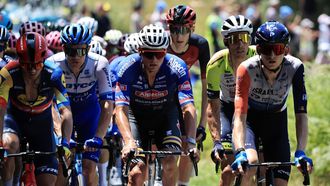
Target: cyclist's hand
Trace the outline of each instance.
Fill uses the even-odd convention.
[[[214,163],[219,163],[217,162],[221,161],[224,157],[225,159],[224,154],[225,151],[220,141],[219,140],[215,140],[217,141],[214,141],[214,146],[211,153],[211,158]]]
[[[196,131],[196,140],[197,142],[201,141],[202,142],[206,139],[206,135],[205,128],[203,126],[199,126]]]
[[[122,151],[121,150],[122,154],[122,158],[125,160],[126,160],[129,154],[132,149],[137,149],[137,146],[134,140],[133,140],[129,142],[124,144]]]
[[[302,160],[307,162],[307,170],[309,174],[312,172],[313,168],[313,162],[311,158],[308,158],[304,152],[305,151],[299,150],[298,149],[295,153],[295,157],[294,160],[295,164],[300,171],[303,172],[300,162]]]
[[[96,136],[91,139],[85,141],[84,147],[85,151],[96,151],[100,149],[103,145],[103,140],[99,137]]]
[[[61,138],[60,144],[63,146],[64,154],[66,159],[69,159],[70,155],[71,155],[70,146],[68,142],[65,138]]]
[[[196,147],[190,148],[188,146],[188,151],[189,153],[193,153],[194,154],[194,158],[197,163],[199,162],[200,158],[200,152]]]
[[[234,173],[235,172],[239,172],[239,174],[244,174],[244,173],[246,169],[246,167],[248,163],[247,155],[245,151],[246,150],[241,150],[237,152],[235,156],[235,161],[232,163],[231,167]]]

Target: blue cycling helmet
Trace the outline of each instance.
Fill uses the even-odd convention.
[[[281,43],[288,44],[290,40],[290,35],[288,30],[282,23],[275,21],[267,21],[258,28],[256,32],[255,37],[256,44],[260,45],[261,44],[268,44]]]
[[[10,34],[9,34],[8,30],[5,26],[1,25],[0,26],[0,42],[8,42]]]
[[[91,41],[93,34],[88,27],[85,26],[80,24],[73,24],[65,26],[61,32],[61,43],[65,45],[69,45],[74,44],[78,45],[79,44],[85,44],[89,45]]]
[[[13,26],[13,24],[9,17],[6,13],[0,12],[0,25],[1,25],[5,26],[8,30],[12,30]]]

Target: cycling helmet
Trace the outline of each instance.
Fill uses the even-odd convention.
[[[196,20],[196,14],[194,10],[190,7],[185,5],[178,5],[170,9],[169,10],[166,16],[166,20],[167,24],[172,25],[181,25],[188,26],[192,28],[194,27]]]
[[[30,63],[38,63],[43,62],[46,57],[47,51],[47,44],[46,40],[41,34],[34,32],[28,32],[20,37],[17,41],[16,48],[17,53],[19,58],[19,62]]]
[[[43,36],[47,35],[46,34],[46,32],[45,28],[42,23],[34,21],[28,21],[22,24],[21,25],[20,29],[19,30],[20,35],[22,35],[28,32],[35,32],[41,34]]]
[[[221,31],[222,36],[225,38],[231,33],[240,32],[248,32],[250,35],[253,31],[253,27],[251,21],[242,15],[237,15],[239,16],[231,16],[224,21]]]
[[[0,26],[0,42],[7,42],[9,38],[9,34],[10,35],[7,28],[5,26],[1,25]]]
[[[256,44],[262,44],[266,43],[268,44],[277,43],[281,43],[288,44],[290,40],[290,36],[289,32],[285,26],[281,23],[276,21],[267,21],[258,28],[256,32],[255,37]]]
[[[145,26],[140,32],[139,35],[139,42],[140,48],[147,49],[167,49],[167,48],[169,44],[169,36],[167,32],[165,31],[163,27],[156,25],[151,25],[153,24]]]
[[[107,44],[107,43],[102,37],[95,35],[92,37],[92,41],[96,41],[100,43],[102,47],[102,48],[106,48]]]
[[[124,44],[125,51],[130,54],[135,53],[139,52],[138,51],[139,45],[138,41],[139,39],[139,35],[138,33],[134,33],[130,35],[126,40]]]
[[[61,43],[65,45],[76,44],[85,44],[89,45],[91,41],[93,34],[86,26],[79,24],[73,24],[65,27],[61,32]]]
[[[129,36],[129,34],[123,34],[120,38],[117,45],[116,44],[117,49],[121,51],[125,51],[124,46],[125,41],[126,41]]]
[[[79,19],[77,23],[80,24],[87,26],[92,32],[93,33],[95,33],[98,27],[98,21],[91,17],[85,16],[87,17],[83,17]]]
[[[5,26],[8,30],[12,30],[13,26],[13,24],[9,17],[6,13],[2,12],[0,12],[0,25],[1,25]]]
[[[109,44],[114,46],[118,44],[119,41],[122,36],[123,35],[121,31],[113,29],[108,31],[105,34],[104,38]]]
[[[100,55],[105,56],[106,54],[106,52],[102,47],[100,43],[101,42],[95,41],[97,40],[92,40],[90,44],[90,47],[89,52],[95,53]]]
[[[16,47],[17,39],[13,33],[10,33],[9,36],[7,49],[12,49],[16,50]]]
[[[62,51],[63,49],[61,43],[61,33],[58,31],[53,31],[48,34],[47,34],[45,38],[46,38],[48,48],[52,49],[53,50]]]

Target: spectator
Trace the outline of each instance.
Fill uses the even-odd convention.
[[[99,25],[103,25],[97,28],[96,35],[103,37],[108,30],[112,28],[111,21],[108,14],[111,8],[111,4],[107,2],[108,3],[100,4],[97,6],[97,10],[96,12],[92,12],[92,17],[96,19]]]
[[[316,57],[315,62],[318,64],[330,64],[330,16],[326,15],[328,14],[323,14],[318,17],[319,29],[318,48],[318,53]]]

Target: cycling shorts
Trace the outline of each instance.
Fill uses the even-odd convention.
[[[53,123],[51,111],[51,107],[50,107],[42,113],[38,114],[31,115],[17,110],[15,112],[13,108],[5,117],[4,122],[4,133],[12,133],[17,135],[21,141],[24,137],[29,145],[30,150],[46,152],[56,152],[56,146],[55,137],[53,131]],[[36,175],[45,174],[49,174],[58,175],[58,162],[55,153],[54,155],[40,156],[36,157],[34,161],[35,167],[36,168],[35,173]]]
[[[287,109],[281,112],[271,113],[257,111],[249,109],[247,116],[247,121],[246,140],[245,145],[246,149],[251,149],[251,148],[256,150],[256,146],[258,142],[259,137],[261,141],[263,146],[263,154],[265,162],[290,162],[290,147],[288,135],[287,122]],[[274,168],[274,177],[283,179],[288,181],[290,175],[291,167],[289,166],[284,166],[282,167]]]
[[[225,150],[225,153],[228,154],[233,154],[232,134],[232,126],[234,111],[234,103],[229,103],[222,101],[221,100],[220,113],[221,131],[221,142]]]
[[[145,150],[151,149],[151,144],[148,143],[153,140],[159,150],[169,149],[174,150],[181,150],[181,135],[178,116],[178,109],[172,109],[168,111],[170,112],[165,112],[165,114],[156,116],[154,115],[149,115],[149,117],[142,117],[135,115],[130,109],[129,114],[129,119],[133,136],[136,141],[138,146]]]

